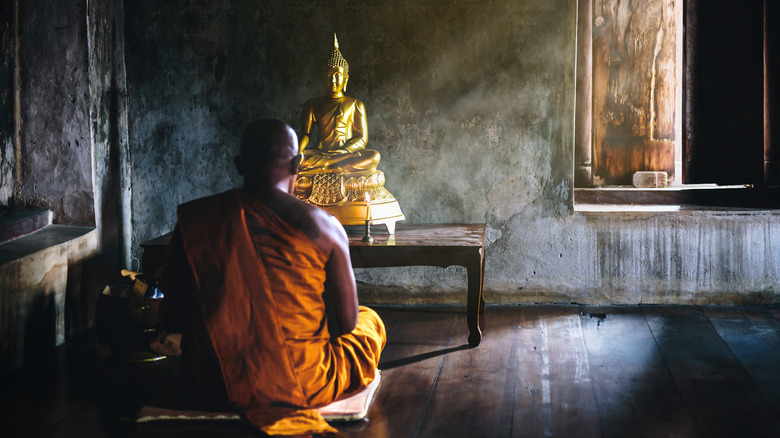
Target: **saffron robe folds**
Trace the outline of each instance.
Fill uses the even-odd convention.
[[[294,434],[334,432],[312,408],[324,405],[371,382],[386,340],[384,325],[376,312],[360,306],[358,326],[350,333],[339,337],[330,337],[323,295],[327,255],[301,231],[286,222],[258,200],[241,191],[233,190],[180,205],[178,230],[184,257],[192,274],[195,313],[202,319],[201,330],[191,330],[193,335],[207,337],[219,367],[229,401],[260,429],[272,434]]]

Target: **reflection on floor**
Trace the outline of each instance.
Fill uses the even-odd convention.
[[[467,331],[464,308],[378,308],[388,328],[389,342],[382,359],[383,379],[366,422],[336,425],[345,437],[535,437],[738,436],[743,437],[780,436],[780,305],[730,308],[646,306],[611,307],[545,306],[488,307],[483,320],[483,343],[476,349],[466,348]],[[207,423],[136,425],[132,420],[133,413],[175,374],[175,360],[140,366],[129,366],[100,358],[90,337],[57,349],[49,365],[27,369],[3,381],[0,416],[4,436],[142,436],[147,437],[258,436],[242,423]]]

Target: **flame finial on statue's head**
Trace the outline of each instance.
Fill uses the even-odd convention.
[[[348,75],[349,73],[349,66],[346,60],[342,55],[340,51],[337,37],[334,32],[334,47],[326,63],[323,67],[323,69],[327,69],[332,67],[339,68],[339,67],[343,68],[345,74]]]

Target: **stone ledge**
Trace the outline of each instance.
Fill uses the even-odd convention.
[[[90,227],[62,225],[49,225],[33,233],[18,238],[11,241],[0,244],[0,265],[2,265],[28,256],[51,247],[67,242],[80,237],[94,230],[94,228]]]
[[[700,216],[735,216],[758,215],[767,215],[780,216],[780,209],[764,208],[751,208],[704,206],[661,204],[624,204],[586,203],[577,203],[574,207],[575,213],[588,216],[609,215],[613,215],[617,213],[634,214],[650,214],[655,215],[660,214]]]
[[[717,186],[713,185],[684,185],[661,188],[607,187],[589,188],[574,188],[575,211],[581,205],[595,204],[608,205],[655,205],[678,206],[685,208],[735,208],[776,209],[780,208],[780,187]]]
[[[15,210],[0,215],[0,244],[4,243],[39,230],[51,224],[53,213],[49,210],[29,209],[23,210]]]
[[[103,279],[101,274],[98,247],[97,231],[90,227],[50,225],[34,233],[0,245],[0,306],[3,310],[3,316],[0,320],[0,372],[17,369],[25,363],[48,361],[54,346],[62,344],[68,337],[84,331],[94,324],[94,304]]]

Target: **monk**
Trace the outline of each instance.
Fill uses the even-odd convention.
[[[198,409],[233,409],[244,413],[249,421],[269,435],[289,435],[335,432],[314,409],[372,382],[386,338],[384,325],[374,310],[359,306],[346,233],[335,218],[291,195],[301,159],[294,131],[282,120],[269,119],[252,122],[241,137],[241,155],[234,160],[244,180],[244,187],[180,205],[168,264],[160,284],[166,295],[162,313],[168,331],[181,334],[182,365],[193,392],[187,398],[201,401]],[[158,348],[172,347],[172,336],[158,341]]]

